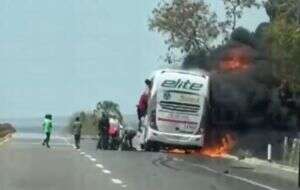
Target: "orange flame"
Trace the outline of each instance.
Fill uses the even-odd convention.
[[[200,154],[205,156],[217,158],[215,157],[224,157],[230,153],[236,143],[232,136],[228,134],[226,134],[225,137],[223,137],[220,145],[216,145],[214,146],[201,149]]]
[[[201,155],[210,157],[215,158],[222,158],[229,154],[232,150],[234,147],[236,143],[236,141],[231,134],[227,134],[221,139],[221,143],[220,144],[208,147],[205,147],[198,151],[190,150],[187,151],[190,153],[200,153]],[[173,154],[186,154],[186,150],[182,149],[170,149],[166,152]]]
[[[169,152],[167,153],[178,154],[185,154],[185,150],[181,149],[171,149],[167,151]]]
[[[243,70],[247,69],[249,64],[247,62],[242,60],[237,57],[233,57],[231,60],[223,61],[221,65],[221,69],[227,71]]]

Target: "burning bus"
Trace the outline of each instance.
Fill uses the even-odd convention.
[[[157,151],[162,148],[172,148],[195,149],[202,147],[204,143],[205,128],[208,121],[208,117],[210,108],[210,77],[204,70],[191,71],[187,71],[171,69],[163,69],[155,72],[151,77],[152,85],[147,114],[143,124],[144,125],[142,134],[141,145],[146,151]]]

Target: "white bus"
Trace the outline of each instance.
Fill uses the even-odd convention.
[[[164,69],[155,72],[151,77],[152,85],[148,106],[147,115],[143,123],[144,127],[141,137],[141,147],[148,151],[157,151],[163,148],[173,148],[194,149],[202,147],[204,143],[204,138],[210,104],[209,103],[210,91],[209,76],[204,70],[191,71],[168,69]]]

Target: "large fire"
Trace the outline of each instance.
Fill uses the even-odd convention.
[[[221,66],[220,64],[221,70],[228,71],[238,71],[236,70],[240,71],[245,70],[249,67],[249,63],[245,60],[243,60],[237,57],[234,57],[230,60],[222,61]]]
[[[231,136],[233,135],[226,134],[221,140],[221,143],[219,143],[215,145],[208,147],[206,147],[200,150],[200,154],[205,156],[214,157],[224,157],[229,154],[232,150],[236,143],[235,139]]]
[[[246,47],[242,46],[238,47],[237,47],[229,49],[221,58],[221,61],[219,65],[221,71],[239,71],[237,72],[243,71],[248,69],[251,64],[251,59],[253,56],[253,51],[250,49]]]
[[[205,147],[198,151],[189,150],[188,152],[191,153],[200,153],[201,155],[210,157],[217,158],[219,157],[222,158],[229,154],[232,150],[234,147],[236,143],[236,141],[231,134],[227,134],[222,138],[220,143],[217,143],[217,140],[213,141],[216,143],[214,145],[207,147]],[[186,150],[180,149],[172,149],[168,150],[168,153],[175,154],[186,154],[187,152]]]

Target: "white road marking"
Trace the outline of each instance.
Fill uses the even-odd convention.
[[[112,182],[116,184],[122,184],[123,182],[119,179],[113,179],[115,178],[111,179]]]
[[[123,181],[119,179],[115,178],[112,178],[111,181],[115,184],[121,185],[122,188],[126,188],[128,186],[124,184],[123,185]],[[100,168],[104,174],[111,174],[111,171],[103,168],[105,167],[101,164],[96,164],[96,167]],[[87,154],[84,152],[80,152],[80,155],[84,155],[85,157],[90,159],[90,161],[95,162],[97,161],[96,158],[92,157],[92,156]],[[62,139],[64,139],[66,143],[66,144],[72,146],[75,150],[76,148],[76,146],[68,142],[67,138],[63,137]],[[80,151],[80,149],[77,149],[77,151]]]
[[[111,171],[109,170],[103,169],[102,172],[106,174],[111,174]]]
[[[99,164],[96,164],[96,167],[103,169],[104,168],[103,165]]]
[[[252,180],[237,176],[229,174],[224,174],[224,176],[238,180],[239,180],[246,183],[262,188],[269,190],[280,190],[260,183],[256,182]],[[198,164],[193,164],[193,165],[206,170],[216,174],[221,174],[221,173],[213,169],[206,166],[205,166]]]
[[[224,175],[228,177],[229,177],[245,182],[253,185],[256,186],[270,190],[280,190],[263,184],[261,184],[252,180],[237,176],[229,174]]]
[[[43,143],[31,142],[22,143],[20,142],[13,142],[13,144],[18,145],[37,145],[41,146],[42,144]],[[69,146],[65,143],[49,143],[50,145],[55,146]]]
[[[198,164],[192,164],[195,166],[203,169],[209,171],[213,173],[218,174],[219,172],[206,166]]]
[[[180,158],[175,158],[174,156],[173,161],[177,161],[180,162],[184,160]]]
[[[85,155],[86,158],[91,159],[93,157],[90,155]]]
[[[93,162],[96,162],[96,159],[92,157],[89,159]]]

